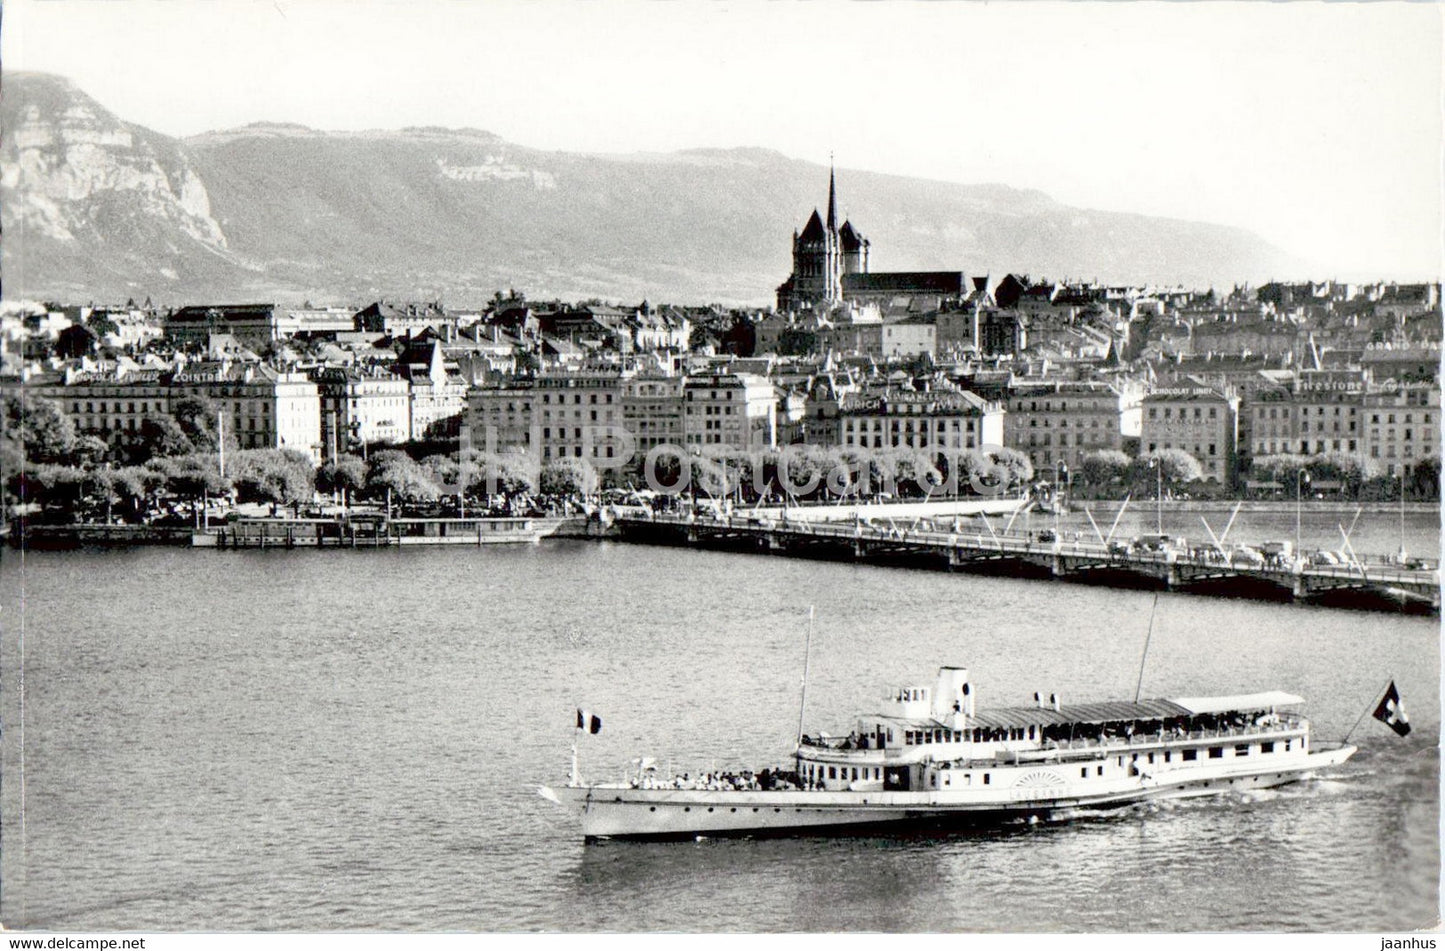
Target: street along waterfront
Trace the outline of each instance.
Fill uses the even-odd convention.
[[[1305,696],[1318,737],[1339,739],[1394,676],[1416,729],[1403,740],[1369,720],[1351,738],[1362,750],[1333,778],[1266,793],[1137,810],[1065,825],[1006,827],[946,838],[812,839],[582,847],[573,824],[534,793],[537,784],[566,778],[575,706],[588,706],[606,723],[580,750],[584,777],[619,777],[639,753],[681,769],[754,767],[785,755],[795,735],[807,604],[818,609],[806,717],[809,731],[834,729],[921,668],[964,663],[988,686],[982,704],[1024,703],[1038,689],[1072,699],[1133,696],[1153,593],[592,542],[545,542],[535,546],[342,552],[131,550],[8,555],[0,572],[7,629],[4,643],[6,884],[0,913],[8,925],[65,929],[734,930],[1396,930],[1430,925],[1438,911],[1439,624],[1434,619],[1161,594],[1143,685],[1144,697],[1282,689]]]

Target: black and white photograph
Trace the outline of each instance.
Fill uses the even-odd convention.
[[[646,941],[931,935],[1003,945],[1158,935],[1356,948],[1433,948],[1441,921],[1441,282],[1445,264],[1445,7],[1433,2],[914,2],[307,0],[7,0],[0,11],[0,924],[7,947],[153,951],[258,941],[603,935]]]

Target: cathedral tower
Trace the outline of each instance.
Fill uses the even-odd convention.
[[[807,309],[829,310],[842,303],[842,274],[867,273],[868,242],[846,221],[840,230],[838,223],[835,173],[831,167],[826,221],[815,208],[800,234],[795,231],[793,238],[793,271],[788,281],[778,288],[777,308],[783,312]]]

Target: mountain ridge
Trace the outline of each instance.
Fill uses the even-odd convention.
[[[0,185],[5,241],[6,284],[5,297],[123,298],[141,295],[176,303],[248,298],[364,301],[384,296],[479,301],[511,286],[535,296],[766,305],[791,269],[789,237],[827,197],[827,168],[760,147],[699,148],[667,153],[599,154],[533,149],[482,129],[415,126],[397,130],[320,131],[296,123],[262,122],[175,139],[122,120],[62,76],[8,72],[0,99]],[[1299,264],[1243,228],[1065,206],[1040,191],[997,183],[968,185],[839,168],[840,205],[872,244],[871,269],[1030,273],[1106,281],[1198,284],[1261,279],[1289,272]]]

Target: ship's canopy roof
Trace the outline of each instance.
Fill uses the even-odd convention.
[[[1300,697],[1280,691],[1269,691],[1260,693],[1231,696],[1130,701],[1112,701],[1062,705],[1058,711],[1050,707],[1025,706],[982,709],[968,719],[968,725],[989,728],[1018,728],[1032,725],[1083,724],[1160,720],[1215,713],[1259,711],[1304,702]],[[878,719],[907,723],[936,722],[932,718],[918,719],[885,716]]]
[[[1185,708],[1192,714],[1200,714],[1239,711],[1252,711],[1304,703],[1303,698],[1281,691],[1268,691],[1259,693],[1217,697],[1177,698],[1173,702]]]

